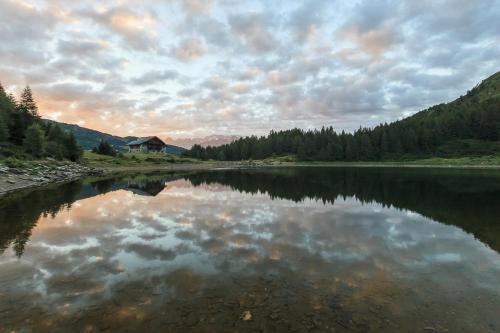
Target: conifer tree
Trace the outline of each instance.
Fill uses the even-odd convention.
[[[6,123],[6,117],[2,117],[4,116],[1,114],[0,115],[0,143],[7,141],[9,137],[9,132],[8,127]],[[0,112],[2,112],[1,110]]]
[[[44,152],[45,141],[44,132],[42,128],[39,124],[35,123],[29,127],[26,131],[26,136],[23,142],[23,144],[25,151],[33,156],[38,158],[42,156]]]
[[[21,95],[19,106],[22,110],[26,112],[30,115],[35,118],[40,118],[39,114],[38,113],[38,108],[35,101],[33,97],[31,88],[28,86],[26,86]]]
[[[83,148],[80,146],[72,132],[71,132],[66,135],[65,143],[65,147],[66,155],[65,157],[72,161],[78,161],[83,155]],[[116,156],[116,151],[111,147],[114,153],[112,156]]]

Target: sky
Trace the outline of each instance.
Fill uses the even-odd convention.
[[[456,99],[483,79],[500,70],[500,0],[362,0],[354,1],[326,0],[264,0],[256,1],[218,0],[130,0],[84,1],[0,0],[0,81],[6,89],[18,95],[25,85],[31,86],[43,117],[96,129],[118,135],[154,135],[178,138],[199,137],[215,134],[232,135],[266,134],[272,129],[333,127],[338,130],[352,131],[358,128],[396,120],[435,104]]]

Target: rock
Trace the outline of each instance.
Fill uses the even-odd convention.
[[[252,315],[250,311],[248,310],[246,310],[246,312],[245,310],[241,316],[241,319],[244,321],[248,321],[252,320]]]
[[[275,320],[279,318],[279,314],[276,312],[274,312],[270,314],[269,317],[270,319]]]
[[[196,315],[192,313],[187,316],[185,323],[186,321],[187,326],[192,327],[198,324],[199,320],[196,316]]]
[[[16,182],[16,181],[9,179],[6,181],[11,184],[15,184]]]

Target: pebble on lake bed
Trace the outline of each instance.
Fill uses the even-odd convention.
[[[241,319],[244,321],[250,321],[252,319],[252,315],[250,311],[248,310],[246,310],[246,312],[245,310],[241,316]]]

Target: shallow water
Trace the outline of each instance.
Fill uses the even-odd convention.
[[[128,332],[272,332],[313,331],[338,332],[500,332],[500,174],[494,171],[350,168],[290,168],[281,169],[199,172],[194,173],[145,175],[81,181],[0,200],[0,332],[92,332],[105,331]]]

